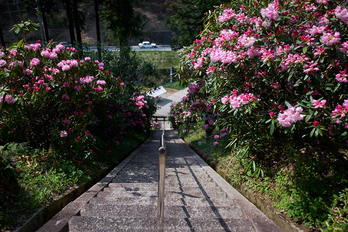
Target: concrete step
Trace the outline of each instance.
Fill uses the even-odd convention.
[[[110,217],[106,218],[100,217],[73,216],[69,223],[69,232],[121,232],[125,231],[130,232],[152,232],[157,231],[157,218],[145,218],[123,217]],[[199,219],[187,218],[166,218],[164,221],[164,232],[193,232],[191,231],[199,232],[224,232],[228,231],[241,232],[251,232],[256,231],[251,221],[246,219],[213,219],[203,218]]]
[[[165,198],[165,206],[175,205],[176,206],[211,206],[209,205],[218,206],[235,206],[234,201],[230,199],[212,198],[208,201],[204,198]],[[95,197],[90,200],[89,204],[107,204],[122,205],[120,204],[129,205],[158,205],[158,197],[153,198],[141,197],[122,197],[118,198],[110,197]]]
[[[217,198],[226,199],[227,197],[226,193],[218,191],[212,190],[211,191],[207,190],[204,192],[197,188],[195,188],[191,190],[193,191],[188,191],[184,192],[180,191],[166,191],[165,194],[165,198],[184,198],[182,197],[189,198]],[[116,198],[123,197],[146,197],[153,198],[158,196],[158,192],[156,191],[113,191],[113,190],[109,188],[105,188],[104,191],[99,192],[96,197],[104,197],[108,196]]]
[[[130,187],[125,184],[124,186],[118,185],[120,183],[110,183],[108,188],[104,188],[104,191],[158,191],[158,187],[157,185],[145,186],[142,185],[138,187],[135,187],[134,185]],[[197,187],[181,187],[178,185],[176,186],[167,186],[165,187],[165,191],[169,192],[173,191],[177,192],[179,191],[184,192],[196,190],[201,190],[202,192],[201,188]],[[215,185],[211,185],[209,186],[205,186],[204,191],[209,192],[223,192],[222,189]]]
[[[157,205],[115,205],[93,204],[87,204],[83,206],[80,212],[80,216],[97,217],[129,217],[144,218],[157,217]],[[245,219],[245,216],[243,212],[240,207],[214,206],[209,207],[203,206],[170,206],[166,206],[164,212],[165,218],[173,218],[171,217],[180,218],[215,218],[238,219]]]

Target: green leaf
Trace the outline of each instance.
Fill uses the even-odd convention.
[[[303,48],[303,53],[306,54],[308,50],[308,46],[307,46]]]
[[[275,127],[274,124],[273,120],[270,128],[270,135],[273,135]]]
[[[311,118],[312,116],[310,114],[305,117],[305,122],[308,122]]]
[[[323,136],[322,130],[319,128],[318,127],[318,131],[321,136]]]
[[[17,36],[20,32],[20,29],[21,28],[17,27],[15,29],[15,33]]]

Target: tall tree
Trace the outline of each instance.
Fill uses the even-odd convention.
[[[94,0],[95,15],[96,25],[97,41],[97,47],[98,59],[101,60],[101,36],[100,29],[99,12],[99,0]]]
[[[81,58],[83,54],[82,43],[81,31],[82,29],[82,21],[80,18],[79,12],[78,9],[78,0],[72,0],[73,8],[73,16],[76,33],[77,45],[78,51]]]
[[[35,4],[34,5],[32,0],[24,0],[25,8],[28,11],[33,11],[33,10],[37,11],[37,14],[42,17],[42,20],[44,32],[44,38],[47,40],[51,39],[49,37],[48,29],[47,18],[46,16],[51,14],[56,11],[57,7],[56,2],[51,0],[35,0]],[[42,22],[37,22],[40,23]]]
[[[71,0],[63,0],[63,2],[65,5],[66,10],[68,19],[69,30],[70,36],[70,42],[73,44],[75,44],[76,39],[75,41],[74,24],[72,14]]]
[[[6,47],[5,41],[3,36],[2,25],[1,26],[2,22],[1,20],[0,25],[0,38],[2,47]],[[3,10],[3,7],[4,6],[0,5],[0,15],[2,19]]]
[[[0,22],[0,35],[1,43],[2,47],[6,47],[5,41],[3,35],[1,24]]]
[[[196,39],[198,34],[203,30],[203,25],[202,21],[205,16],[205,13],[209,11],[214,9],[214,6],[222,4],[224,0],[178,0],[171,3],[168,9],[174,11],[175,13],[167,22],[170,28],[174,30],[176,34],[172,39],[172,46],[189,46]]]
[[[118,41],[121,47],[128,46],[128,39],[133,38],[139,38],[143,34],[143,30],[146,24],[146,17],[138,14],[134,14],[133,6],[134,0],[105,0],[103,3],[103,10],[99,13],[107,27],[112,33],[112,37]]]

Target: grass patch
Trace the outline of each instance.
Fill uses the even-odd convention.
[[[147,62],[153,64],[159,69],[170,69],[171,67],[175,67],[179,62],[180,58],[179,53],[175,51],[135,51],[137,57],[143,59]],[[95,60],[97,60],[97,52],[95,51],[87,51],[89,52],[85,52],[85,56],[88,56]],[[110,55],[111,54],[116,52],[109,51]]]
[[[137,56],[144,59],[144,60],[153,64],[159,69],[170,69],[171,67],[175,67],[179,62],[180,58],[179,53],[175,51],[138,51],[140,52],[136,52]]]
[[[60,154],[55,153],[55,151],[33,149],[25,143],[11,143],[1,147],[0,158],[3,162],[0,168],[0,229],[12,231],[26,222],[39,207],[49,204],[55,200],[60,198],[62,194],[99,176],[101,171],[116,165],[128,154],[148,137],[148,133],[136,131],[136,132],[129,131],[120,142],[119,146],[114,147],[107,155],[100,152],[98,158],[90,159],[85,161],[77,160],[67,160]]]
[[[168,89],[181,90],[185,88],[178,83],[180,82],[174,82],[172,83],[166,83],[163,85],[162,86],[166,89]]]

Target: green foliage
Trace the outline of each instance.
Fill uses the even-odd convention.
[[[137,57],[139,57],[148,62],[151,61],[151,63],[155,65],[158,69],[171,69],[169,68],[174,67],[178,64],[180,56],[178,52],[174,51],[141,51],[137,52]]]
[[[168,9],[173,11],[176,13],[168,19],[167,22],[172,30],[174,30],[176,33],[172,40],[171,45],[174,47],[178,46],[179,47],[188,46],[196,39],[198,34],[203,30],[202,20],[206,13],[215,6],[222,4],[225,1],[215,0],[199,0],[201,1],[193,0],[180,0],[171,2]]]
[[[159,78],[159,73],[157,69],[156,65],[150,62],[146,59],[140,56],[136,52],[132,51],[129,47],[123,47],[120,51],[116,52],[104,50],[102,54],[102,58],[106,69],[111,71],[115,76],[119,76],[126,80],[129,84],[127,87],[131,90],[135,91],[139,91],[139,86],[144,86],[152,88],[155,88]]]
[[[329,215],[328,216],[329,218],[323,223],[323,227],[321,231],[333,232],[346,231],[348,230],[348,190],[346,187],[339,195],[334,195],[333,207]]]
[[[127,45],[129,38],[138,38],[142,35],[142,31],[146,24],[146,17],[141,15],[135,14],[132,5],[135,1],[123,0],[116,1],[112,0],[104,0],[103,3],[103,8],[100,13],[100,15],[107,27],[112,32],[112,36],[117,40],[122,47]]]
[[[204,136],[205,131],[197,126],[181,134],[182,137],[194,145],[195,149],[199,150],[208,155],[204,157],[213,160],[219,170],[223,170],[229,176],[228,181],[235,186],[244,186],[245,189],[249,189],[258,193],[264,199],[272,202],[273,207],[277,209],[279,213],[287,215],[291,217],[298,223],[306,225],[309,229],[320,229],[323,231],[345,231],[348,223],[347,215],[348,198],[346,185],[348,178],[345,169],[347,161],[338,160],[334,159],[325,161],[327,154],[316,152],[317,148],[298,149],[294,148],[291,141],[282,140],[281,143],[285,152],[289,158],[286,160],[271,161],[274,163],[267,163],[261,160],[249,158],[247,154],[248,146],[241,146],[236,142],[238,138],[234,138],[232,143],[225,137],[219,139],[219,145],[215,146],[212,143],[217,140],[212,138],[205,140]],[[268,150],[269,155],[279,156],[279,151],[273,151]],[[254,170],[252,161],[258,161]],[[314,158],[309,157],[312,153],[316,154]],[[264,175],[258,174],[262,171],[264,171]],[[216,130],[213,134],[218,134]]]
[[[29,21],[25,21],[18,24],[15,24],[11,30],[12,32],[12,29],[17,37],[20,33],[22,33],[24,34],[24,38],[26,38],[26,36],[28,33],[32,33],[35,30],[37,30],[38,26],[35,22],[34,24],[31,20],[27,20]],[[25,39],[24,40],[25,42]]]
[[[167,89],[168,88],[170,89],[181,90],[185,87],[181,86],[179,82],[175,82],[171,83],[167,83],[162,86]]]

